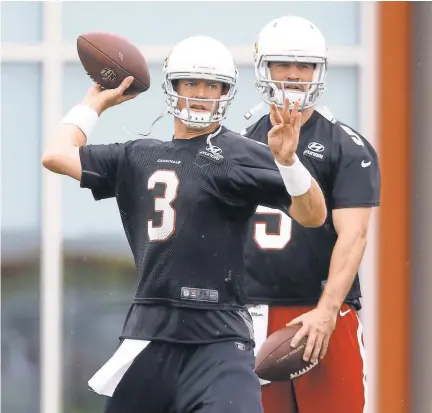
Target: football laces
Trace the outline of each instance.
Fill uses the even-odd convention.
[[[290,375],[290,379],[294,379],[301,376],[305,374],[318,364],[318,360],[315,360],[315,362],[312,362],[308,365],[302,369]]]

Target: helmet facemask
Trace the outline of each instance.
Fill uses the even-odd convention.
[[[185,124],[189,127],[195,129],[205,129],[213,123],[218,123],[225,119],[227,114],[227,110],[233,99],[236,93],[235,84],[236,79],[227,76],[223,76],[207,73],[182,73],[166,73],[163,85],[166,98],[166,103],[169,113],[180,119]],[[222,82],[224,94],[218,99],[211,99],[193,98],[179,95],[176,91],[175,87],[176,81],[182,79],[207,80],[214,82]],[[212,109],[208,112],[198,112],[193,110],[192,105],[201,102],[205,103],[212,102]],[[185,99],[186,107],[181,110],[178,106],[179,99]]]
[[[325,84],[324,80],[327,67],[326,58],[309,56],[271,55],[261,55],[255,67],[256,82],[256,86],[263,100],[268,104],[274,103],[279,107],[283,107],[284,99],[289,99],[291,110],[296,100],[299,104],[299,110],[301,111],[310,107],[314,106],[324,91]],[[283,81],[277,81],[272,79],[269,65],[271,62],[302,63],[315,64],[312,80],[309,82]],[[305,91],[294,90],[289,86],[301,86],[307,86]]]

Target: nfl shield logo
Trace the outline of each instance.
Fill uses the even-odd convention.
[[[115,82],[117,75],[113,68],[108,67],[106,67],[102,69],[100,73],[103,81],[106,82]]]

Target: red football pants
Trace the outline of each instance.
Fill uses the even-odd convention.
[[[362,327],[355,311],[345,303],[339,312],[336,327],[330,339],[328,350],[324,359],[320,360],[317,366],[304,375],[291,381],[270,383],[262,386],[262,399],[265,413],[361,413],[365,411],[366,394],[365,353],[363,342]],[[304,306],[300,307],[269,307],[269,314],[268,335],[284,327],[288,322],[302,314],[313,309],[315,307]]]

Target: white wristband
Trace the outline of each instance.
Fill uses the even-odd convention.
[[[85,135],[88,138],[95,126],[99,118],[98,113],[88,106],[84,105],[76,105],[66,114],[60,122],[62,124],[72,124],[78,127]]]
[[[301,162],[295,154],[295,161],[291,166],[287,166],[279,164],[275,158],[275,162],[279,170],[288,193],[292,196],[299,196],[303,195],[310,189],[312,182],[312,177],[310,173]]]

